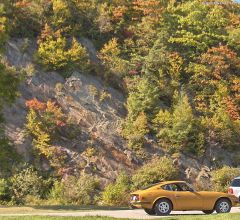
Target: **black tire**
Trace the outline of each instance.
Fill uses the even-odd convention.
[[[211,214],[215,211],[213,210],[203,210],[203,213],[207,214]]]
[[[153,210],[155,209],[144,209],[145,212],[149,215],[156,215],[155,211]]]
[[[216,202],[215,209],[217,213],[227,213],[231,211],[232,204],[231,203],[228,199],[224,198],[223,198],[221,199],[220,199]]]
[[[169,215],[171,212],[173,208],[172,203],[167,199],[159,199],[154,206],[154,208],[156,215],[161,216]]]

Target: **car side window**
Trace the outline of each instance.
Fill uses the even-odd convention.
[[[234,179],[231,184],[232,187],[240,187],[240,179]]]
[[[167,184],[163,186],[162,185],[162,189],[169,191],[179,191],[179,187],[175,184]]]
[[[187,185],[188,184],[183,183],[179,183],[178,185],[181,190],[179,191],[192,191],[194,190]]]

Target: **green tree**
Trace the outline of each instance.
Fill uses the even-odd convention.
[[[132,87],[129,91],[129,95],[127,101],[128,116],[133,119],[137,117],[140,113],[140,112],[144,112],[147,114],[152,114],[156,109],[158,105],[159,97],[159,90],[157,84],[156,86],[156,82],[148,78],[142,78],[136,77],[134,81],[134,83]]]
[[[127,119],[124,124],[123,127],[122,134],[128,141],[128,146],[132,149],[137,151],[141,149],[143,147],[144,141],[144,136],[149,132],[148,125],[147,117],[144,112],[142,112],[137,116],[136,120],[132,121],[131,119]]]
[[[171,150],[178,151],[190,151],[201,154],[205,143],[204,139],[204,135],[199,128],[196,120],[193,115],[192,108],[189,102],[187,95],[182,94],[184,95],[180,95],[178,102],[173,106],[173,111],[172,113],[166,110],[160,110],[153,121],[156,130],[160,145],[171,151]]]
[[[1,160],[0,167],[0,176],[10,175],[12,165],[18,162],[19,158],[19,156],[16,152],[13,145],[10,142],[5,136],[4,133],[4,126],[3,122],[4,122],[3,118],[1,114],[2,109],[8,104],[12,103],[15,99],[18,94],[18,86],[20,81],[18,77],[17,78],[16,70],[13,68],[9,67],[6,63],[1,60],[0,63],[0,162]]]

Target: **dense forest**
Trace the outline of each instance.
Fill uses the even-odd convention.
[[[26,117],[25,132],[31,138],[36,161],[25,165],[11,142],[4,134],[4,117],[1,117],[0,140],[0,203],[36,203],[47,199],[49,203],[73,203],[82,204],[101,203],[113,205],[123,205],[127,193],[131,190],[162,179],[178,178],[178,168],[173,165],[169,157],[183,153],[198,158],[204,157],[208,148],[220,148],[235,154],[235,167],[239,166],[240,152],[240,5],[230,0],[141,0],[2,0],[0,4],[0,43],[1,51],[0,76],[0,110],[7,108],[21,95],[18,90],[19,85],[34,74],[34,68],[42,68],[47,71],[56,71],[66,79],[76,70],[80,72],[101,78],[106,86],[110,86],[122,92],[126,98],[125,106],[127,114],[121,125],[121,135],[127,142],[127,147],[146,164],[130,177],[123,172],[114,183],[110,183],[103,193],[96,176],[72,176],[63,182],[61,176],[67,156],[52,144],[64,128],[74,129],[59,105],[51,100],[45,101],[34,98],[25,102],[28,112]],[[23,52],[28,47],[31,41],[35,41],[38,49],[34,55],[34,66],[30,65],[23,69],[17,69],[9,65],[4,56],[6,44],[10,39],[24,39]],[[213,180],[217,189],[223,190],[228,181],[235,175],[240,174],[239,169],[230,167],[218,167],[219,171],[213,171]],[[169,156],[150,160],[147,151],[149,138]],[[83,38],[91,41],[97,49],[97,58],[94,62],[90,57],[89,52],[81,42]],[[36,165],[42,157],[48,159],[52,172],[42,174]],[[99,95],[93,86],[90,91],[102,101],[110,95],[106,91]],[[88,155],[94,154],[94,149],[88,148]]]

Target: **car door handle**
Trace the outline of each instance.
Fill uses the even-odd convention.
[[[174,197],[178,198],[182,196],[177,195]]]

